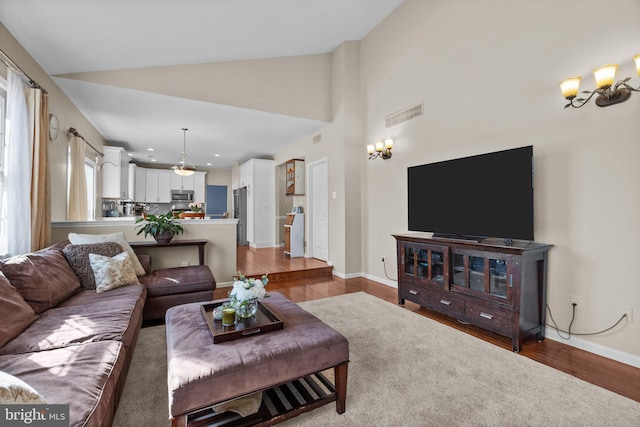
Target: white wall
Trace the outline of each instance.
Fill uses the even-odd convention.
[[[616,19],[603,19],[603,3],[593,0],[540,1],[486,0],[430,1],[408,0],[362,41],[362,80],[367,124],[364,144],[386,137],[396,138],[392,159],[367,162],[363,184],[367,200],[363,215],[367,224],[363,239],[363,273],[384,278],[380,255],[395,259],[395,243],[390,234],[407,231],[406,167],[415,165],[532,144],[535,158],[535,241],[555,245],[550,253],[548,303],[558,324],[568,328],[571,315],[570,294],[582,296],[582,303],[573,326],[575,332],[599,331],[613,324],[629,305],[640,311],[640,286],[632,268],[640,257],[640,196],[637,189],[640,178],[640,119],[640,96],[636,93],[629,102],[603,109],[590,104],[580,109],[562,110],[565,104],[557,83],[568,76],[583,75],[584,90],[595,87],[590,70],[608,62],[620,63],[619,76],[631,76],[636,87],[640,82],[630,58],[640,51],[639,1],[628,0],[615,1]],[[640,357],[640,321],[601,335],[579,339]],[[418,103],[424,103],[424,116],[385,130],[384,116]]]

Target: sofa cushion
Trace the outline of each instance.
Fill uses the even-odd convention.
[[[57,305],[75,293],[80,287],[80,281],[71,268],[60,249],[46,248],[39,251],[27,254],[19,255],[0,261],[5,275],[29,305],[34,309],[35,313],[39,314]]]
[[[66,246],[63,250],[64,255],[78,278],[80,279],[81,287],[85,289],[96,289],[94,274],[91,267],[88,254],[92,253],[109,257],[112,257],[125,251],[120,244],[113,242],[103,242],[105,243],[81,244],[71,244]]]
[[[5,372],[0,371],[0,404],[47,404],[46,400],[32,387],[18,378]]]
[[[118,395],[118,382],[123,374],[126,363],[126,351],[120,342],[106,341],[72,346],[64,348],[32,353],[26,355],[10,355],[0,356],[0,369],[19,378],[37,390],[49,404],[69,404],[70,427],[90,426],[112,426]]]
[[[144,275],[145,271],[138,259],[134,251],[129,244],[126,239],[123,232],[116,232],[118,233],[96,235],[90,234],[85,234],[69,233],[68,236],[69,241],[73,244],[101,243],[106,242],[115,242],[120,244],[127,253],[129,253],[137,275]]]
[[[76,345],[85,343],[111,340],[122,341],[128,347],[133,341],[137,333],[136,326],[141,321],[146,289],[139,285],[134,285],[117,289],[106,293],[98,294],[90,290],[83,291],[79,294],[87,293],[97,297],[85,299],[83,304],[61,306],[48,310],[40,315],[38,319],[12,340],[0,348],[0,355],[28,353]],[[121,289],[128,291],[126,293],[116,292]],[[114,297],[110,297],[110,293],[114,293]]]
[[[125,252],[111,257],[95,254],[89,254],[90,264],[95,277],[96,287],[96,292],[100,293],[123,286],[139,283],[128,253]]]
[[[146,287],[148,292],[148,298],[167,295],[182,294],[203,291],[211,291],[215,289],[215,280],[209,268],[204,265],[196,265],[198,266],[176,267],[157,270],[149,274],[139,277],[140,283]]]
[[[32,307],[26,302],[0,270],[0,347],[1,347],[21,332],[34,321],[37,317]]]

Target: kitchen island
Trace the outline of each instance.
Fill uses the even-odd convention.
[[[216,279],[218,286],[231,286],[233,277],[236,273],[236,235],[237,219],[184,219],[179,221],[184,229],[184,233],[175,236],[173,240],[204,239],[208,242],[205,247],[205,264],[210,268]],[[62,242],[66,240],[69,233],[89,234],[108,234],[122,231],[128,242],[154,241],[151,236],[144,238],[143,234],[137,235],[135,225],[136,217],[115,217],[91,221],[52,222],[52,243]],[[195,265],[199,263],[198,250],[186,250],[182,247],[151,247],[139,247],[135,249],[137,253],[150,255],[152,259],[152,265],[154,269],[167,268],[188,265]]]

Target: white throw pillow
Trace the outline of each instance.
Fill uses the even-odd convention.
[[[120,287],[133,284],[139,284],[136,273],[131,263],[129,253],[123,252],[111,258],[106,256],[90,253],[89,258],[90,264],[94,274],[96,285],[96,292],[99,293]]]
[[[142,265],[138,259],[134,251],[129,244],[124,236],[123,232],[116,232],[118,233],[96,235],[90,234],[85,234],[69,233],[68,236],[69,241],[73,244],[82,244],[95,243],[114,242],[119,243],[125,251],[129,254],[131,262],[137,275],[144,275],[145,271]]]
[[[43,396],[38,393],[35,389],[23,381],[5,372],[0,371],[0,404],[47,404]]]

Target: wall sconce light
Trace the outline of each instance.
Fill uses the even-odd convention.
[[[568,78],[561,82],[560,85],[563,95],[569,102],[564,108],[572,107],[579,108],[586,104],[593,96],[597,94],[595,102],[598,107],[605,107],[627,101],[630,97],[632,92],[639,92],[640,88],[634,88],[627,83],[631,78],[626,78],[617,82],[614,84],[618,64],[607,64],[598,68],[593,71],[596,82],[597,89],[593,91],[583,91],[582,94],[591,94],[586,98],[576,98],[579,91],[580,82],[582,78],[580,76]],[[633,57],[638,75],[640,75],[640,54]]]
[[[377,158],[387,159],[391,158],[392,154],[391,151],[393,147],[393,139],[388,138],[383,141],[379,141],[374,144],[367,145],[367,148],[369,156],[369,161]]]

